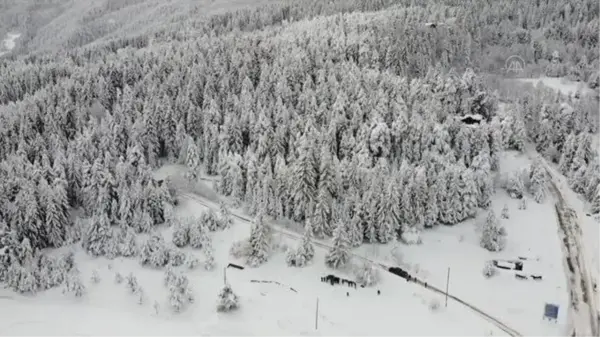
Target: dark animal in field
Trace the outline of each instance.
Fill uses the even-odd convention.
[[[428,286],[426,281],[424,284],[425,288],[429,287]]]
[[[377,290],[377,294],[380,295],[381,294],[380,290]]]
[[[355,288],[356,288],[357,285],[356,282],[350,280],[349,279],[347,283],[348,285],[349,286]]]
[[[360,285],[361,288],[365,288],[365,285],[363,284]]]
[[[346,296],[349,296],[349,292],[345,293],[348,295]]]
[[[520,274],[516,273],[515,276],[518,279],[520,279],[525,280],[529,278],[525,275]]]
[[[534,280],[542,280],[542,276],[540,275],[531,275],[531,278]]]

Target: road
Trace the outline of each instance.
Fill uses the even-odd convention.
[[[476,307],[475,306],[464,301],[459,298],[448,293],[447,297],[461,304],[470,309],[511,336],[516,337],[521,337],[521,334],[507,325]],[[206,207],[218,211],[218,206],[211,202],[207,201],[200,197],[191,193],[181,193],[179,196],[190,199]],[[276,225],[272,225],[273,230],[283,236],[296,240],[302,240],[302,235],[288,229],[282,228]],[[389,266],[379,261],[375,261],[366,257],[350,252],[349,253],[352,257],[360,260],[368,262],[382,269],[386,272],[389,272]],[[427,287],[423,281],[413,277],[415,281],[414,282],[424,288],[437,293],[446,295],[446,292],[428,283]],[[318,247],[329,250],[332,246],[319,240],[313,239],[313,244]],[[252,223],[252,220],[244,216],[232,212],[231,216],[245,223]]]
[[[564,245],[565,258],[570,271],[576,279],[575,282],[567,275],[567,281],[571,283],[571,291],[580,288],[583,300],[588,306],[589,332],[589,336],[596,337],[600,337],[598,327],[598,320],[599,314],[596,310],[596,295],[593,289],[593,279],[590,274],[585,253],[585,248],[582,244],[581,234],[582,235],[581,227],[578,222],[578,215],[565,199],[564,194],[559,185],[561,185],[562,175],[555,170],[540,154],[536,152],[533,146],[533,142],[529,140],[526,145],[526,152],[530,159],[537,159],[543,164],[549,179],[550,188],[556,199],[556,213],[559,225],[565,236],[563,241]],[[582,330],[580,325],[573,321],[573,329],[578,330]],[[575,312],[581,312],[580,308],[574,306]],[[576,335],[578,331],[573,331],[570,335]]]
[[[557,185],[553,173],[549,171],[551,189],[552,189],[558,200],[556,205],[557,215],[562,228],[565,234],[566,239],[564,242],[569,254],[565,257],[569,259],[579,284],[575,284],[574,288],[578,286],[580,287],[583,302],[587,304],[587,309],[590,321],[590,331],[581,331],[580,334],[587,335],[598,336],[598,331],[597,308],[595,301],[596,297],[592,287],[593,283],[588,269],[586,265],[585,250],[581,243],[581,229],[577,221],[577,215],[566,201],[560,189]],[[575,310],[581,312],[581,306]]]

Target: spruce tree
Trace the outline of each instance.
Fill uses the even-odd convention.
[[[271,246],[271,232],[272,230],[268,224],[266,223],[263,215],[260,212],[254,219],[249,240],[249,250],[247,260],[247,264],[252,267],[257,267],[267,261],[270,254]]]
[[[339,222],[336,226],[333,235],[332,243],[332,247],[328,253],[325,258],[325,262],[327,266],[331,268],[338,269],[345,266],[350,260],[350,256],[348,252],[349,244],[346,231],[346,227],[343,222]]]

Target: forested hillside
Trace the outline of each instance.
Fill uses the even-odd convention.
[[[29,255],[34,250],[79,242],[93,255],[106,255],[110,240],[126,240],[137,232],[150,232],[157,226],[177,221],[168,215],[175,197],[167,182],[155,181],[150,173],[165,162],[185,161],[193,181],[201,173],[219,176],[217,190],[248,208],[249,213],[310,223],[313,236],[330,237],[338,227],[349,231],[353,247],[365,242],[387,242],[407,229],[452,225],[472,217],[490,205],[500,150],[522,150],[530,137],[569,174],[574,185],[600,208],[597,156],[590,145],[597,102],[587,98],[572,102],[555,95],[548,104],[534,93],[522,93],[504,113],[498,115],[499,96],[475,70],[498,69],[510,54],[519,54],[543,68],[555,49],[562,53],[560,77],[577,68],[577,79],[593,83],[598,73],[598,9],[593,0],[574,3],[505,1],[337,1],[327,2],[308,0],[232,12],[202,20],[184,20],[140,34],[53,53],[37,53],[0,60],[0,246],[10,250],[0,267],[0,280],[35,276]],[[482,123],[474,127],[460,121],[464,115],[481,115]],[[460,77],[445,74],[451,66],[460,70]],[[433,29],[424,24],[431,21],[447,23]],[[491,53],[503,61],[490,60]]]

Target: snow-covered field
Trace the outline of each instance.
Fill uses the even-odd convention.
[[[18,33],[8,33],[6,37],[2,42],[2,44],[0,44],[0,56],[4,55],[11,51],[16,45],[16,40],[22,35]]]
[[[508,234],[506,249],[496,254],[480,248],[477,224],[485,220],[486,213],[482,211],[476,219],[448,227],[442,226],[421,233],[422,245],[401,246],[404,266],[409,268],[420,278],[441,289],[445,289],[448,271],[450,267],[449,293],[458,297],[474,305],[525,335],[565,335],[568,331],[568,290],[559,234],[559,228],[554,209],[554,201],[549,196],[543,204],[538,204],[529,199],[527,210],[518,210],[518,200],[513,200],[499,188],[491,206],[498,218],[505,203],[509,206],[510,219],[500,219]],[[482,272],[485,263],[490,260],[518,260],[519,256],[525,258],[522,274],[529,276],[533,274],[543,276],[541,281],[515,279],[515,271],[498,269],[498,274],[489,279],[485,278]],[[529,166],[529,160],[525,155],[508,152],[503,155],[501,162],[503,173]],[[559,317],[556,323],[543,320],[544,306],[545,302],[560,305]],[[366,254],[376,254],[381,257],[390,256],[390,247],[369,248],[365,246],[360,248]]]
[[[581,93],[586,94],[593,91],[588,87],[586,83],[580,82],[571,81],[565,78],[539,77],[541,78],[522,78],[517,80],[524,82],[530,83],[536,87],[540,81],[543,85],[555,90],[559,91],[564,94],[570,96],[574,94],[578,91]]]
[[[243,270],[227,269],[227,278],[233,289],[240,296],[241,310],[227,314],[217,314],[215,307],[217,294],[223,284],[223,267],[230,262],[239,263],[227,255],[232,241],[248,237],[250,229],[247,224],[236,222],[232,228],[212,234],[217,266],[213,271],[206,271],[200,266],[188,274],[196,301],[179,314],[172,313],[167,304],[167,290],[163,283],[163,272],[141,267],[136,260],[126,259],[108,260],[104,258],[93,259],[77,248],[76,260],[87,289],[87,294],[79,299],[63,295],[59,288],[31,297],[25,297],[0,289],[0,316],[2,320],[0,335],[208,335],[489,335],[505,335],[503,332],[464,307],[454,305],[434,311],[429,308],[433,300],[443,303],[443,297],[388,273],[383,273],[381,283],[374,288],[354,289],[342,286],[333,287],[320,281],[320,277],[332,273],[348,278],[352,277],[326,269],[323,262],[325,252],[317,248],[314,265],[301,269],[287,267],[281,252],[274,255],[269,262],[258,268],[247,268]],[[145,302],[139,306],[136,296],[129,293],[124,283],[118,285],[114,280],[116,271],[126,277],[130,272],[135,275],[146,296]],[[177,209],[180,215],[198,216],[205,208],[192,200],[184,199]],[[250,283],[252,279],[275,281],[295,289],[298,293],[274,284]],[[92,270],[97,270],[102,279],[98,284],[91,283]],[[318,330],[315,331],[315,313],[317,297],[319,301]],[[171,230],[167,228],[162,232],[166,240],[171,241]],[[157,316],[152,305],[157,300],[161,308]],[[202,254],[195,252],[201,260]]]

